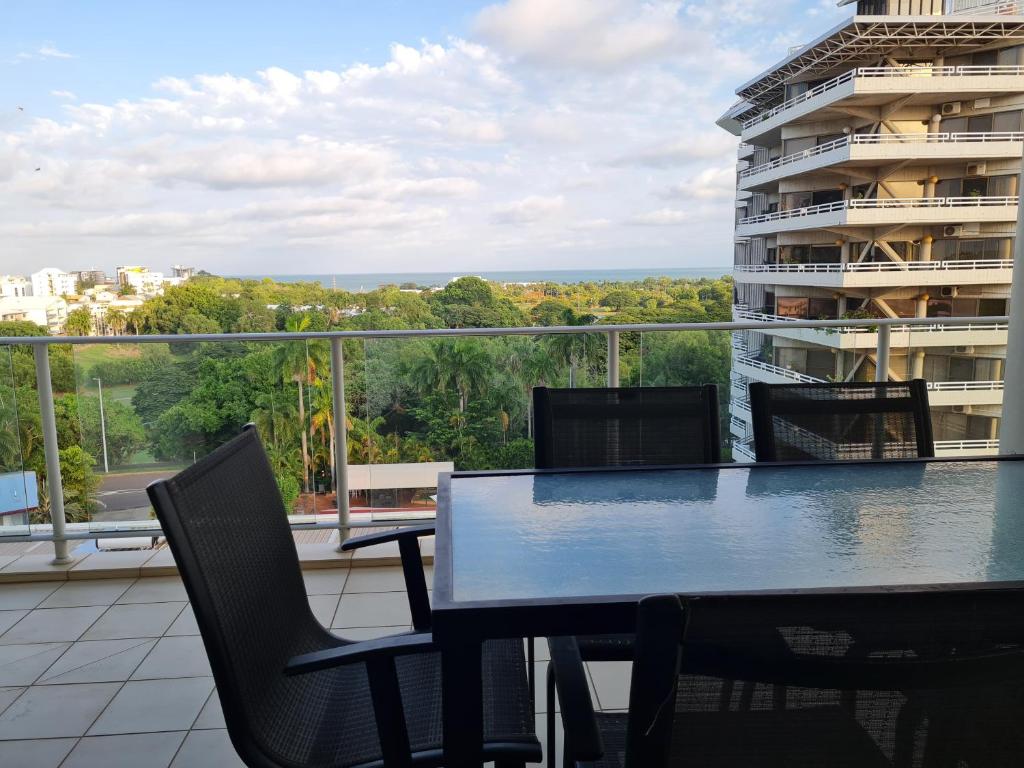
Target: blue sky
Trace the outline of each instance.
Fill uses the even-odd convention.
[[[785,0],[760,6],[733,0],[508,0],[499,3],[296,0],[292,2],[137,2],[50,0],[0,0],[0,272],[142,262],[160,268],[183,261],[217,272],[353,272],[728,264],[731,258],[733,139],[713,125],[738,85],[797,44],[849,15],[830,0]]]

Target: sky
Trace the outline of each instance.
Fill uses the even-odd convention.
[[[188,264],[220,274],[270,274],[722,266],[731,263],[736,140],[714,123],[735,99],[734,88],[852,13],[829,0],[512,0],[491,3],[462,0],[275,0],[0,0],[0,273],[27,273],[45,266],[79,269],[141,263],[166,272],[171,264]]]

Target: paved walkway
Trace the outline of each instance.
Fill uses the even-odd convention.
[[[4,768],[196,768],[241,766],[229,742],[204,649],[180,578],[173,576],[0,584],[0,765]],[[319,620],[345,637],[360,639],[408,630],[411,624],[400,567],[366,567],[316,570],[304,573],[310,604]],[[590,672],[598,704],[606,709],[626,707],[629,665],[594,664]],[[545,652],[540,650],[538,666],[541,703]],[[538,716],[538,728],[543,743],[544,716]]]

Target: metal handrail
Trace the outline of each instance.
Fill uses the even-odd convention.
[[[969,144],[1007,142],[1024,142],[1024,132],[957,132],[951,133],[877,134],[856,134],[842,137],[808,149],[781,157],[760,165],[746,168],[739,173],[741,180],[814,157],[830,153],[839,149],[855,145],[887,145],[968,143]]]
[[[602,334],[607,338],[609,350],[608,384],[618,385],[617,354],[621,333],[645,333],[695,331],[764,331],[773,328],[845,329],[858,327],[880,329],[879,357],[890,326],[927,328],[936,324],[933,318],[896,319],[883,318],[860,320],[683,323],[675,324],[628,324],[545,327],[446,329],[161,335],[86,337],[0,337],[0,346],[30,346],[34,349],[44,444],[47,455],[47,480],[51,498],[51,526],[35,526],[24,534],[0,536],[0,541],[51,541],[54,545],[57,562],[68,562],[68,541],[85,539],[151,535],[159,535],[159,528],[145,521],[127,521],[114,523],[107,529],[65,523],[62,511],[63,496],[47,349],[51,345],[137,344],[158,343],[278,343],[290,341],[314,341],[329,342],[332,354],[331,381],[334,388],[338,423],[344,422],[344,393],[338,383],[344,381],[344,360],[342,349],[344,340],[508,336],[537,336],[568,334]],[[292,527],[296,529],[337,529],[343,532],[381,522],[350,522],[348,515],[348,497],[339,479],[337,517],[330,521],[304,519]],[[751,358],[749,352],[736,360],[799,381],[818,382],[822,380]],[[967,327],[979,324],[1006,324],[1007,317],[943,318],[942,326]],[[335,451],[337,463],[336,477],[347,477],[346,430],[337,430]],[[1001,389],[1001,382],[960,382],[960,389]],[[955,383],[941,383],[936,389],[951,390]],[[386,524],[392,525],[407,521],[389,519]]]
[[[964,261],[944,260],[922,262],[918,261],[902,262],[889,261],[881,262],[819,263],[797,264],[746,264],[734,265],[734,271],[754,273],[841,273],[864,272],[922,272],[988,269],[1013,269],[1013,259],[989,259]]]
[[[1024,15],[1024,3],[1001,0],[954,0],[949,6],[946,15],[956,16],[965,15]]]
[[[844,200],[746,217],[739,219],[738,225],[758,224],[850,210],[926,209],[945,208],[975,208],[1016,206],[1019,200],[1018,196],[979,196],[975,197],[929,197],[907,198],[876,198]]]
[[[939,318],[933,318],[937,324],[914,328],[908,325],[892,325],[889,330],[893,333],[945,333],[957,331],[1008,331],[1008,323],[987,323],[983,324],[973,323],[965,325],[949,326],[938,322]],[[766,313],[759,313],[746,310],[734,310],[734,317],[744,320],[760,320],[764,322],[779,323],[789,323],[796,322],[799,318],[792,318]],[[849,328],[829,329],[840,334],[847,334],[876,333],[876,329]],[[733,347],[738,348],[734,340]]]
[[[743,122],[742,126],[743,130],[751,128],[793,107],[824,94],[859,77],[872,78],[917,78],[963,76],[986,76],[1003,75],[1018,76],[1024,73],[1024,66],[1016,65],[1002,65],[984,66],[964,65],[966,66],[861,67],[850,70],[812,88],[802,94],[791,98]]]

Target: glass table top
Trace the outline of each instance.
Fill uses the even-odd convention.
[[[1024,579],[1024,461],[865,464],[452,477],[450,494],[452,597],[454,601],[512,600],[663,593],[697,594],[736,591],[1013,581]]]

